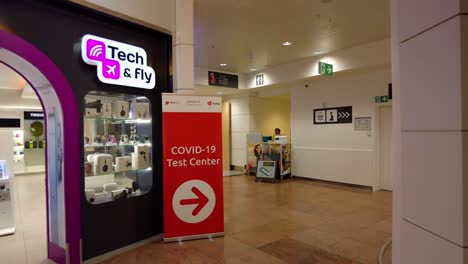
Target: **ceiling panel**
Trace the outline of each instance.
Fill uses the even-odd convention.
[[[195,61],[196,66],[239,72],[248,72],[251,68],[262,69],[314,56],[315,51],[329,52],[387,38],[390,36],[389,0],[235,0],[194,0],[194,27]],[[287,47],[280,45],[285,41],[290,41],[294,45]],[[219,63],[228,63],[227,67],[220,67]]]

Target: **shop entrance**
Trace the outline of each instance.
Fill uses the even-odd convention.
[[[65,194],[71,191],[68,186],[76,175],[64,172],[71,171],[64,158],[74,159],[73,155],[67,154],[64,142],[68,139],[75,137],[77,124],[65,123],[63,117],[66,115],[78,122],[76,107],[74,102],[64,108],[64,95],[68,93],[71,100],[71,89],[55,65],[42,53],[26,42],[11,34],[0,31],[0,63],[19,74],[35,91],[41,103],[44,114],[44,131],[46,160],[45,187],[38,184],[37,189],[45,188],[47,217],[44,222],[47,222],[47,257],[58,263],[66,263],[68,258],[70,263],[78,263],[72,260],[79,260],[79,258],[72,256],[79,252],[70,247],[70,241],[73,236],[67,229],[72,221],[78,221],[78,223],[72,228],[77,229],[79,235],[79,199],[77,208],[70,205],[71,196]],[[75,125],[75,131],[69,131],[65,136],[64,131],[69,129]],[[72,211],[78,218],[72,217],[68,211]],[[36,144],[32,143],[32,147],[39,144],[36,140]],[[41,128],[34,127],[34,131]],[[75,169],[79,174],[79,169]]]
[[[46,247],[47,243],[47,224],[46,201],[45,170],[45,122],[41,103],[33,90],[23,77],[4,64],[0,64],[0,115],[2,128],[0,132],[0,160],[6,163],[0,162],[0,243],[9,246],[0,248],[0,259],[7,259],[12,263],[39,263],[44,261],[47,257]],[[8,126],[4,120],[16,120],[16,125]]]

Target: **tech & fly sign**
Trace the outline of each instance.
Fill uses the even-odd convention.
[[[147,89],[152,89],[155,87],[156,77],[154,69],[147,65],[147,55],[145,50],[139,47],[87,34],[82,38],[81,47],[81,53],[83,61],[88,64],[97,66],[97,75],[99,80],[104,83]]]

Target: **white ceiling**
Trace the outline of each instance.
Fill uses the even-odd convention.
[[[387,38],[390,36],[390,29],[389,0],[238,0],[194,0],[194,28],[195,62],[196,66],[242,73],[249,72],[251,68],[262,69],[313,56],[315,51],[329,52]],[[284,41],[289,41],[294,44],[288,47],[281,46]],[[220,67],[219,63],[227,63],[228,67]]]

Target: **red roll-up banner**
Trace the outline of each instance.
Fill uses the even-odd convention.
[[[163,98],[163,187],[164,211],[164,241],[168,242],[220,236],[224,235],[223,187],[222,164],[222,129],[221,98],[217,97],[189,96],[181,96],[165,94]]]

